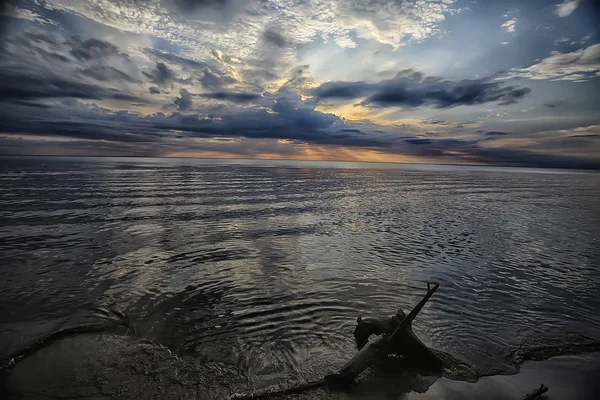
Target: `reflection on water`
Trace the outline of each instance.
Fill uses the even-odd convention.
[[[134,319],[137,333],[200,361],[220,360],[243,368],[250,376],[266,379],[306,370],[307,366],[338,364],[355,352],[352,331],[358,314],[392,314],[399,306],[409,310],[424,294],[424,281],[435,280],[442,286],[414,323],[414,331],[430,346],[466,360],[483,373],[510,371],[515,353],[524,346],[553,346],[582,335],[595,336],[600,328],[600,265],[600,179],[598,174],[492,168],[434,167],[374,165],[288,163],[284,162],[236,162],[206,160],[4,158],[0,172],[0,316],[1,354],[6,355],[49,330],[74,322],[93,306],[116,304]]]

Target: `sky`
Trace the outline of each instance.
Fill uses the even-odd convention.
[[[326,0],[26,0],[5,2],[0,11],[0,154],[291,159],[495,165],[572,168],[600,168],[600,7],[592,0]]]

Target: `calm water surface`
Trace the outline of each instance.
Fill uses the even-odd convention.
[[[540,347],[576,343],[581,334],[600,340],[600,174],[518,169],[239,161],[156,159],[4,158],[0,165],[0,353],[5,356],[50,331],[77,324],[92,307],[115,305],[133,318],[137,335],[154,340],[181,355],[236,365],[257,379],[283,376],[324,360],[340,364],[355,352],[352,332],[358,314],[392,314],[399,307],[409,310],[423,296],[426,280],[438,281],[442,286],[414,323],[414,330],[428,345],[471,363],[484,373],[511,371],[513,352],[521,346]]]

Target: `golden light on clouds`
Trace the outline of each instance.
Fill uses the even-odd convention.
[[[170,151],[163,155],[167,157],[196,158],[220,158],[241,159],[245,158],[287,160],[347,161],[364,162],[409,163],[425,163],[442,162],[441,158],[413,156],[389,152],[378,149],[363,148],[340,146],[327,146],[293,142],[281,139],[277,140],[266,140],[246,139],[241,144],[246,152],[242,153],[233,149],[231,151],[223,150],[209,150],[195,149]]]
[[[356,122],[367,121],[381,125],[389,125],[394,122],[389,120],[389,115],[397,111],[393,109],[374,109],[363,106],[359,104],[362,99],[355,101],[332,104],[321,104],[315,108],[317,111],[334,114],[343,119]]]

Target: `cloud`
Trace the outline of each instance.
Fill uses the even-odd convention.
[[[173,102],[173,103],[177,105],[179,110],[187,110],[191,108],[193,104],[192,96],[191,95],[187,90],[182,88],[181,90],[180,88],[180,97],[176,97]]]
[[[362,82],[328,82],[321,85],[314,90],[312,94],[321,99],[353,99],[358,98],[368,93],[369,91],[374,85]]]
[[[448,108],[463,105],[474,105],[495,102],[504,105],[515,103],[532,91],[527,87],[502,86],[500,82],[492,82],[490,77],[476,80],[462,80],[456,82],[429,77],[413,72],[407,77],[401,74],[396,78],[375,83],[355,82],[327,82],[316,88],[312,93],[318,100],[335,99],[354,99],[366,97],[360,104],[377,107],[393,107],[400,106],[412,108],[429,105],[438,108]]]
[[[292,146],[338,146],[358,152],[368,151],[469,162],[519,163],[514,149],[489,148],[492,144],[509,146],[520,139],[519,130],[509,125],[474,122],[481,115],[497,115],[497,106],[515,103],[529,95],[530,88],[508,85],[495,77],[447,80],[406,67],[420,64],[429,71],[443,71],[448,65],[433,51],[432,42],[444,44],[444,39],[426,42],[422,39],[451,34],[440,30],[456,26],[442,22],[455,11],[453,0],[413,1],[362,0],[325,2],[313,0],[218,1],[148,0],[50,0],[35,3],[35,10],[45,17],[52,16],[59,27],[18,20],[25,27],[39,26],[36,31],[10,30],[6,41],[0,44],[0,121],[4,131],[60,140],[86,141],[86,150],[95,141],[105,151],[160,155],[201,145],[203,149],[252,155],[243,145],[252,141],[272,143],[264,148],[286,154]],[[518,153],[525,158],[533,153],[531,160],[520,160],[527,165],[564,165],[566,154],[542,159],[534,155],[547,149],[543,146]],[[587,144],[598,141],[590,132],[576,132],[571,141]],[[337,77],[352,76],[353,82],[321,82],[317,80],[329,74]],[[302,56],[315,51],[332,51],[324,60]],[[374,115],[386,125],[368,121],[352,122],[340,116],[346,115],[354,121]],[[362,59],[373,54],[373,63],[359,62],[346,68],[347,60]],[[411,42],[417,45],[403,48],[401,58],[389,55]],[[70,31],[97,36],[93,39],[70,35]],[[411,57],[423,48],[426,55],[421,61]],[[428,61],[429,56],[444,66],[434,68]],[[540,104],[550,101],[540,89]],[[515,24],[503,27],[514,33]],[[565,92],[566,102],[576,103]],[[343,73],[349,68],[357,73],[353,75]],[[453,109],[459,105],[480,107]],[[388,72],[376,78],[381,68]],[[460,74],[473,71],[462,67]],[[341,50],[355,45],[357,50]],[[457,65],[465,60],[456,58]]]
[[[149,78],[150,82],[155,83],[153,84],[160,85],[171,84],[176,75],[162,62],[156,62],[156,68],[148,72],[144,71],[143,74]]]
[[[143,51],[147,56],[154,60],[158,63],[160,62],[167,63],[171,65],[175,65],[182,69],[186,71],[202,70],[210,65],[204,61],[200,61],[187,58],[176,55],[177,54],[168,53],[154,49],[148,48],[144,48]]]
[[[211,89],[217,89],[227,85],[235,83],[237,81],[233,78],[225,75],[216,74],[212,72],[209,68],[204,68],[202,77],[200,78],[200,82],[204,88]]]
[[[92,78],[98,81],[126,81],[132,83],[141,83],[140,80],[118,69],[111,66],[103,65],[99,65],[79,70],[82,75]]]
[[[503,23],[501,26],[502,27],[506,28],[506,31],[510,33],[514,33],[516,28],[517,20],[518,19],[514,18]]]
[[[97,151],[104,146],[107,152],[114,148],[113,154],[160,156],[174,151],[198,148],[214,151],[231,152],[248,156],[255,154],[244,140],[282,140],[297,146],[305,143],[321,146],[343,146],[347,148],[368,149],[406,156],[435,158],[447,162],[490,163],[503,165],[574,168],[599,168],[600,164],[597,153],[590,149],[590,153],[579,156],[560,153],[560,149],[570,144],[573,150],[582,150],[575,145],[569,135],[587,135],[574,140],[597,141],[598,125],[554,134],[555,138],[538,144],[530,149],[519,149],[495,147],[486,147],[476,140],[449,139],[432,135],[427,138],[388,132],[376,132],[346,123],[337,116],[316,111],[295,95],[274,96],[272,108],[257,107],[232,109],[215,109],[211,116],[200,109],[191,114],[174,113],[167,115],[160,113],[142,116],[123,111],[114,111],[93,105],[86,105],[74,100],[64,100],[42,109],[18,104],[9,107],[0,107],[0,119],[10,137],[17,137],[21,133],[98,142]],[[297,150],[293,147],[276,147],[279,154]],[[556,153],[544,153],[544,149],[556,148]],[[63,142],[64,150],[68,152],[69,141]],[[505,139],[501,136],[493,142]],[[73,146],[85,146],[80,143]]]
[[[434,143],[432,139],[420,138],[407,138],[409,139],[404,139],[405,142],[418,145],[426,145]]]
[[[84,39],[78,36],[67,36],[44,31],[26,31],[8,35],[0,46],[3,56],[0,60],[0,69],[4,79],[4,95],[35,98],[74,97],[93,99],[111,98],[118,99],[128,99],[140,101],[139,96],[129,92],[129,87],[125,84],[140,84],[142,77],[135,63],[114,44],[98,39]],[[31,82],[39,82],[32,88]],[[14,82],[7,82],[6,79],[14,79]]]
[[[93,38],[83,40],[76,36],[71,38],[71,47],[70,54],[80,61],[88,61],[96,59],[108,57],[116,55],[121,55],[121,53],[117,47],[111,43]]]
[[[384,147],[395,140],[379,132],[368,136],[334,115],[316,111],[295,95],[278,96],[265,100],[269,107],[253,106],[236,108],[200,105],[192,110],[192,94],[181,88],[180,95],[173,102],[186,114],[175,112],[169,115],[158,113],[143,116],[121,110],[117,111],[68,99],[58,101],[39,108],[36,103],[28,104],[16,103],[11,99],[12,107],[0,107],[0,119],[6,132],[24,133],[48,136],[57,136],[128,143],[138,142],[142,143],[173,144],[177,137],[190,138],[210,138],[219,137],[261,139],[281,139],[325,145],[339,145],[355,147],[368,146]]]
[[[107,99],[122,100],[136,102],[143,102],[144,100],[134,95],[110,88],[104,88],[96,85],[75,81],[66,77],[59,76],[45,71],[40,71],[34,68],[27,68],[23,67],[17,70],[10,69],[4,66],[0,66],[0,101],[46,99],[68,98],[91,99],[96,100]]]
[[[591,78],[600,76],[600,43],[568,53],[563,53],[556,51],[551,52],[551,55],[545,58],[538,63],[526,68],[519,69],[511,71],[508,75],[510,77],[519,77],[537,80],[545,79],[546,80],[584,81]]]
[[[454,0],[391,1],[383,0],[328,1],[314,0],[291,1],[275,0],[256,1],[238,0],[104,0],[53,0],[40,4],[49,8],[59,9],[125,32],[147,35],[168,41],[196,58],[203,58],[216,48],[224,54],[235,55],[245,66],[260,53],[265,31],[265,21],[285,34],[286,41],[301,44],[310,43],[316,39],[330,40],[343,46],[353,45],[355,37],[391,45],[396,49],[412,41],[421,40],[438,34],[446,16],[453,12]],[[279,62],[289,68],[291,60],[284,56]],[[271,36],[277,43],[282,44],[281,37]]]
[[[511,134],[507,132],[493,131],[489,131],[484,133],[489,136],[504,136],[509,135]]]
[[[175,13],[186,19],[194,20],[195,19],[212,21],[216,20],[225,21],[229,21],[238,13],[244,9],[248,0],[162,0],[161,3],[166,9]]]
[[[343,22],[344,26],[350,28],[336,36],[337,41],[343,46],[354,46],[349,34],[354,32],[359,38],[374,40],[384,44],[388,44],[397,49],[412,40],[421,40],[439,32],[439,26],[445,19],[445,15],[452,12],[453,0],[439,1],[396,1],[392,2],[385,0],[357,0],[353,1],[335,1],[336,7],[337,21]]]
[[[248,102],[260,98],[261,96],[260,94],[250,93],[243,93],[227,92],[221,91],[219,92],[205,93],[201,96],[211,99],[224,100],[234,102]]]
[[[556,6],[555,14],[559,16],[560,17],[566,17],[570,15],[578,6],[580,2],[580,0],[565,0],[564,2]]]
[[[276,31],[271,29],[267,29],[263,34],[263,38],[267,43],[272,44],[280,48],[282,48],[286,47],[288,43],[285,37],[280,33]]]
[[[562,106],[566,103],[563,101],[555,101],[553,102],[548,102],[543,104],[545,107],[553,109],[560,106]]]
[[[13,6],[14,5],[7,4],[7,1],[2,1],[0,4],[0,16],[4,15],[16,18],[27,20],[38,23],[42,25],[56,25],[56,22],[44,17],[37,13],[31,10]]]

